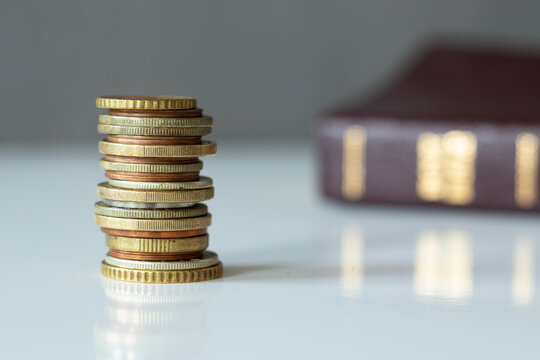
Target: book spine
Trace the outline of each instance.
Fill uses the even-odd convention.
[[[538,195],[538,173],[540,126],[534,125],[526,126],[510,123],[502,125],[470,120],[466,122],[446,121],[431,122],[408,120],[396,120],[380,118],[351,119],[341,118],[327,118],[318,128],[319,166],[322,191],[327,197],[355,203],[365,202],[403,204],[414,204],[513,210],[540,211]]]

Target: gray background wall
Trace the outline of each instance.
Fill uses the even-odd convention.
[[[436,1],[432,0],[322,1],[112,1],[108,0],[68,1],[21,1],[0,2],[0,139],[51,138],[95,138],[98,111],[94,108],[94,98],[101,94],[128,93],[144,94],[151,93],[195,96],[207,113],[215,116],[215,134],[220,137],[309,136],[318,113],[356,94],[364,95],[395,73],[420,45],[436,36],[447,35],[534,45],[540,42],[540,1],[473,0]]]

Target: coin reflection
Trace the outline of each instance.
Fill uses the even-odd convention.
[[[535,293],[534,282],[535,261],[534,252],[534,245],[530,238],[526,237],[518,238],[514,246],[513,263],[512,292],[512,297],[513,303],[517,306],[526,306],[531,304],[534,298],[534,291]]]
[[[359,228],[351,224],[350,226],[344,229],[341,241],[341,277],[340,275],[342,294],[345,296],[354,298],[359,297],[361,293],[364,275],[364,240],[361,232]]]
[[[123,282],[102,278],[102,285],[105,291],[106,299],[104,318],[95,326],[95,340],[97,359],[178,359],[180,354],[182,358],[203,358],[204,340],[206,331],[207,303],[209,288],[206,283],[185,284],[181,286],[157,284],[144,284]]]
[[[420,234],[416,246],[414,282],[415,293],[422,297],[433,297],[462,300],[472,296],[473,288],[473,260],[470,237],[467,233],[460,231],[453,231],[441,233],[433,231],[427,231]]]

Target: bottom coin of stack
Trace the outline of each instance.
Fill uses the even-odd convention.
[[[208,246],[208,235],[205,230],[211,224],[211,216],[208,212],[205,204],[198,204],[187,207],[160,209],[126,208],[107,205],[106,201],[96,203],[94,210],[96,222],[106,234],[106,243],[110,250],[102,264],[102,273],[109,278],[128,281],[160,283],[204,281],[220,277],[222,272],[222,266],[216,253],[205,250]],[[99,189],[106,185],[101,183]]]

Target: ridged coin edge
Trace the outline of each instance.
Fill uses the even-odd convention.
[[[150,283],[185,283],[205,281],[216,279],[222,277],[223,273],[223,266],[221,261],[214,265],[206,268],[183,270],[147,270],[125,269],[110,265],[103,261],[101,264],[101,271],[102,275],[110,279],[129,282]]]

